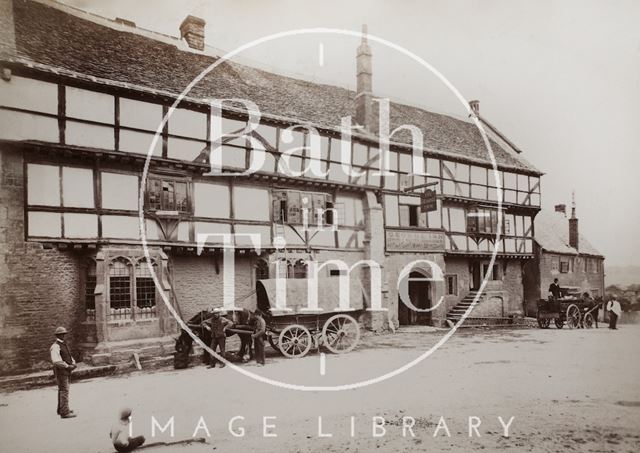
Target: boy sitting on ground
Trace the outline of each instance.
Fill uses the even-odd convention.
[[[110,435],[113,445],[118,452],[130,452],[145,443],[145,439],[143,436],[130,437],[130,418],[132,411],[128,408],[124,408],[121,412],[119,420],[111,427]]]

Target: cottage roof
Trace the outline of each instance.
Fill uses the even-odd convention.
[[[189,50],[180,40],[74,10],[49,1],[13,0],[14,37],[15,45],[1,50],[13,50],[13,61],[34,63],[95,78],[99,81],[112,81],[178,95],[200,73],[217,60],[220,56]],[[354,91],[342,87],[293,78],[233,62],[225,62],[198,83],[188,95],[193,98],[205,99],[234,97],[253,100],[263,113],[331,128],[339,127],[341,117],[354,114]],[[423,129],[426,149],[436,153],[485,163],[491,163],[481,135],[473,123],[408,105],[392,102],[390,107],[391,127],[396,127],[402,124],[413,124]],[[504,167],[540,174],[538,170],[521,157],[516,157],[508,145],[492,140],[492,147],[498,164]],[[403,135],[394,135],[394,141],[410,143],[409,134]]]
[[[594,248],[586,238],[581,233],[579,236],[579,251],[569,245],[569,219],[562,213],[543,209],[536,215],[534,223],[535,231],[534,239],[543,250],[550,252],[569,254],[582,254],[598,256],[603,256],[598,250]]]

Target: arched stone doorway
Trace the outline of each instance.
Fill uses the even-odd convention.
[[[428,272],[419,270],[414,270],[405,278],[399,283],[398,306],[398,319],[400,326],[407,325],[432,325],[432,320],[431,311],[424,312],[416,311],[403,302],[401,295],[404,293],[408,298],[413,306],[421,310],[432,308],[432,286]]]

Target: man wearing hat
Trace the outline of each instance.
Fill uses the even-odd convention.
[[[71,354],[68,346],[65,341],[65,337],[68,332],[64,327],[58,327],[55,331],[56,340],[50,349],[50,356],[54,369],[54,373],[58,387],[58,400],[57,413],[63,418],[72,418],[77,416],[69,408],[69,397],[70,375],[72,371],[76,368],[76,363]]]

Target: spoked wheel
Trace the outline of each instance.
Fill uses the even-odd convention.
[[[275,335],[268,335],[267,337],[269,343],[274,350],[281,354],[282,354],[282,352],[279,346],[279,336]]]
[[[538,318],[538,321],[539,327],[545,329],[549,327],[550,323],[550,319],[548,318]]]
[[[349,352],[356,347],[360,337],[360,330],[358,322],[351,316],[343,314],[337,314],[328,319],[323,326],[322,334],[323,342],[326,348],[332,352],[338,354]]]
[[[581,315],[580,314],[580,310],[577,305],[573,304],[568,306],[566,313],[566,320],[567,326],[571,329],[579,327]]]
[[[591,328],[594,326],[595,322],[594,316],[590,313],[587,313],[584,318],[583,323],[585,328]]]
[[[564,321],[563,320],[559,318],[555,318],[554,321],[555,325],[557,329],[562,329],[564,325]]]
[[[301,325],[294,324],[283,329],[278,338],[278,346],[283,355],[290,358],[298,357],[302,357],[308,353],[313,343],[311,334],[307,328]]]

